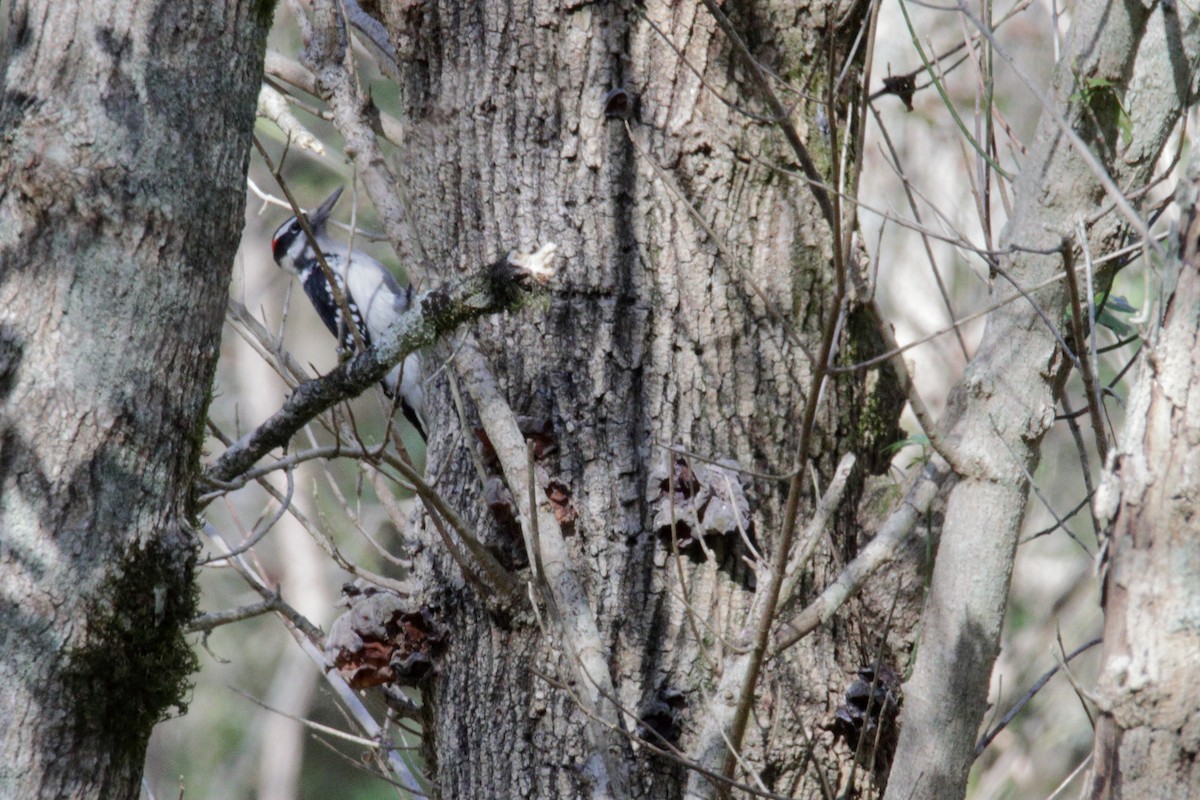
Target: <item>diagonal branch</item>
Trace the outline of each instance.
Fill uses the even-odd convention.
[[[928,510],[933,500],[952,473],[948,466],[935,457],[919,474],[907,491],[903,500],[889,516],[875,536],[843,570],[836,580],[827,587],[799,613],[780,628],[773,657],[795,644],[829,620],[850,599],[858,593],[870,577],[891,560],[907,540],[917,522]]]
[[[473,341],[465,342],[456,358],[463,387],[475,405],[486,434],[498,458],[506,482],[519,508],[526,549],[555,616],[569,659],[578,674],[577,688],[590,722],[587,729],[589,744],[602,763],[611,797],[622,798],[628,795],[623,743],[616,732],[621,731],[621,712],[612,698],[617,697],[608,663],[609,648],[604,645],[586,592],[571,564],[571,557],[558,520],[544,502],[534,505],[536,476],[531,470],[525,439],[519,429],[513,411],[501,393],[491,369]]]

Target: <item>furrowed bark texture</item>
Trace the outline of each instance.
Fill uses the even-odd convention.
[[[991,315],[980,348],[951,399],[946,428],[952,423],[955,446],[977,473],[960,481],[950,495],[915,667],[906,691],[900,743],[888,789],[887,798],[950,798],[963,796],[980,722],[986,710],[990,674],[996,657],[1018,533],[1023,519],[1027,491],[1022,464],[1031,474],[1038,466],[1040,442],[1054,420],[1056,397],[1065,379],[1064,357],[1051,330],[1028,303],[1013,303]],[[1015,187],[1014,211],[1001,244],[1042,251],[1045,255],[1023,252],[1001,258],[1001,267],[1020,285],[1034,285],[1062,271],[1063,259],[1057,251],[1079,222],[1095,215],[1110,200],[1054,119],[1065,119],[1101,160],[1119,187],[1134,191],[1149,179],[1157,157],[1190,96],[1191,69],[1197,48],[1195,15],[1174,7],[1088,0],[1077,7],[1069,48],[1056,71],[1049,97],[1052,109],[1045,112]],[[1123,218],[1113,211],[1087,231],[1093,259],[1109,251],[1125,230]],[[1054,325],[1063,319],[1066,293],[1062,282],[1032,295]],[[1123,143],[1117,117],[1122,106],[1133,123],[1133,140]],[[1122,88],[1121,97],[1088,90],[1105,82]],[[994,291],[1008,293],[1010,285],[997,276]],[[1084,264],[1078,248],[1074,264]]]
[[[727,637],[740,629],[756,583],[742,559],[750,553],[733,523],[676,563],[669,538],[668,454],[661,446],[675,444],[760,471],[785,474],[794,463],[799,415],[811,367],[776,317],[782,317],[810,351],[833,308],[830,234],[806,185],[769,166],[796,167],[774,125],[748,120],[713,94],[761,110],[727,41],[697,4],[630,4],[438,2],[388,6],[387,25],[402,54],[409,127],[403,156],[396,160],[430,264],[465,264],[494,256],[497,242],[555,241],[563,254],[549,308],[484,322],[476,330],[515,413],[551,422],[556,448],[538,463],[541,485],[555,480],[578,518],[569,528],[571,560],[598,624],[628,734],[647,709],[685,754],[702,724]],[[504,620],[490,617],[429,533],[417,569],[454,636],[429,692],[428,758],[444,797],[573,797],[609,791],[591,781],[594,754],[584,737],[586,719],[567,690],[576,675],[548,617],[545,636],[526,610]],[[835,784],[846,763],[822,729],[849,673],[874,656],[881,621],[858,608],[768,666],[761,681],[746,752],[767,786],[783,792],[816,786],[803,732],[816,738],[816,760]],[[862,469],[881,469],[881,447],[897,438],[895,384],[875,374],[829,382],[810,456],[825,485],[842,451],[858,452]],[[770,2],[733,16],[760,58],[809,92],[823,93],[829,46],[812,22],[841,15],[833,6],[785,9]],[[513,565],[525,563],[520,531],[485,513],[474,461],[451,434],[459,425],[445,382],[431,388],[437,416],[428,462],[442,472],[437,485]],[[729,473],[749,498],[748,534],[770,555],[783,509],[783,483]],[[679,797],[686,772],[677,764],[625,746],[633,796]],[[622,118],[605,118],[605,96],[621,86],[638,107],[630,142]],[[853,312],[842,329],[843,347],[871,353],[870,324]],[[836,574],[827,546],[798,592],[802,601]],[[841,558],[853,554],[860,542],[845,513],[834,536]],[[828,146],[814,121],[808,139],[818,165],[828,168]],[[684,197],[728,244],[728,259],[688,211]],[[699,528],[680,487],[677,531]],[[650,18],[712,86],[707,89],[649,23]],[[852,40],[860,20],[853,16],[837,36]],[[801,105],[796,118],[816,119],[815,107]],[[859,471],[847,504],[852,509],[862,483]],[[845,59],[845,40],[837,40],[837,64]],[[689,624],[687,605],[701,618]]]
[[[1178,281],[1157,340],[1146,347],[1139,383],[1130,400],[1124,442],[1100,494],[1106,515],[1117,512],[1109,543],[1104,602],[1105,611],[1104,652],[1098,688],[1099,704],[1091,785],[1085,796],[1093,798],[1191,798],[1200,794],[1200,720],[1194,689],[1200,643],[1200,540],[1197,536],[1195,516],[1200,501],[1200,276],[1200,161],[1193,156],[1190,187],[1186,183],[1178,198],[1185,203],[1180,242],[1181,260],[1174,262],[1173,276]]]
[[[232,261],[243,220],[245,169],[270,7],[248,2],[45,2],[8,2],[0,91],[0,596],[0,795],[6,797],[137,797],[147,736],[154,723],[183,698],[194,659],[180,627],[193,615],[193,544],[187,522]]]

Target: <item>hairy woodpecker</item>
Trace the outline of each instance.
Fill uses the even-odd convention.
[[[336,280],[365,345],[369,346],[411,305],[413,294],[411,286],[402,288],[392,274],[375,259],[327,236],[325,230],[328,219],[343,190],[339,188],[315,210],[306,215],[321,251]],[[279,266],[298,277],[306,294],[325,325],[340,340],[343,347],[354,348],[354,334],[342,319],[342,310],[336,301],[313,247],[297,218],[292,216],[277,229],[272,240],[273,257]],[[413,353],[384,378],[383,387],[388,396],[394,398],[398,394],[403,412],[421,436],[425,439],[423,391],[421,384],[421,360],[419,354]]]

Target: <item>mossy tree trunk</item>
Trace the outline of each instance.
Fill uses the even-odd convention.
[[[136,797],[149,730],[172,706],[183,701],[194,658],[181,630],[194,611],[194,541],[188,518],[232,262],[243,222],[245,173],[271,3],[258,2],[82,2],[78,0],[19,0],[8,4],[0,74],[0,403],[0,795],[7,797]]]

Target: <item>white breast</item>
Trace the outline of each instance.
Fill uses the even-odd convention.
[[[360,252],[355,252],[351,262],[345,258],[346,250],[343,245],[336,269],[363,318],[372,342],[378,342],[384,332],[407,308],[407,295],[395,278],[380,262]],[[424,423],[424,405],[421,381],[422,367],[419,353],[412,353],[399,365],[391,371],[385,380],[394,393],[398,387],[399,393],[414,410]],[[331,249],[339,247],[331,244]]]
[[[365,322],[369,336],[374,341],[378,341],[382,334],[406,308],[405,297],[399,284],[391,273],[379,262],[361,252],[355,252],[352,260],[348,262],[344,257],[338,261],[342,280]]]

